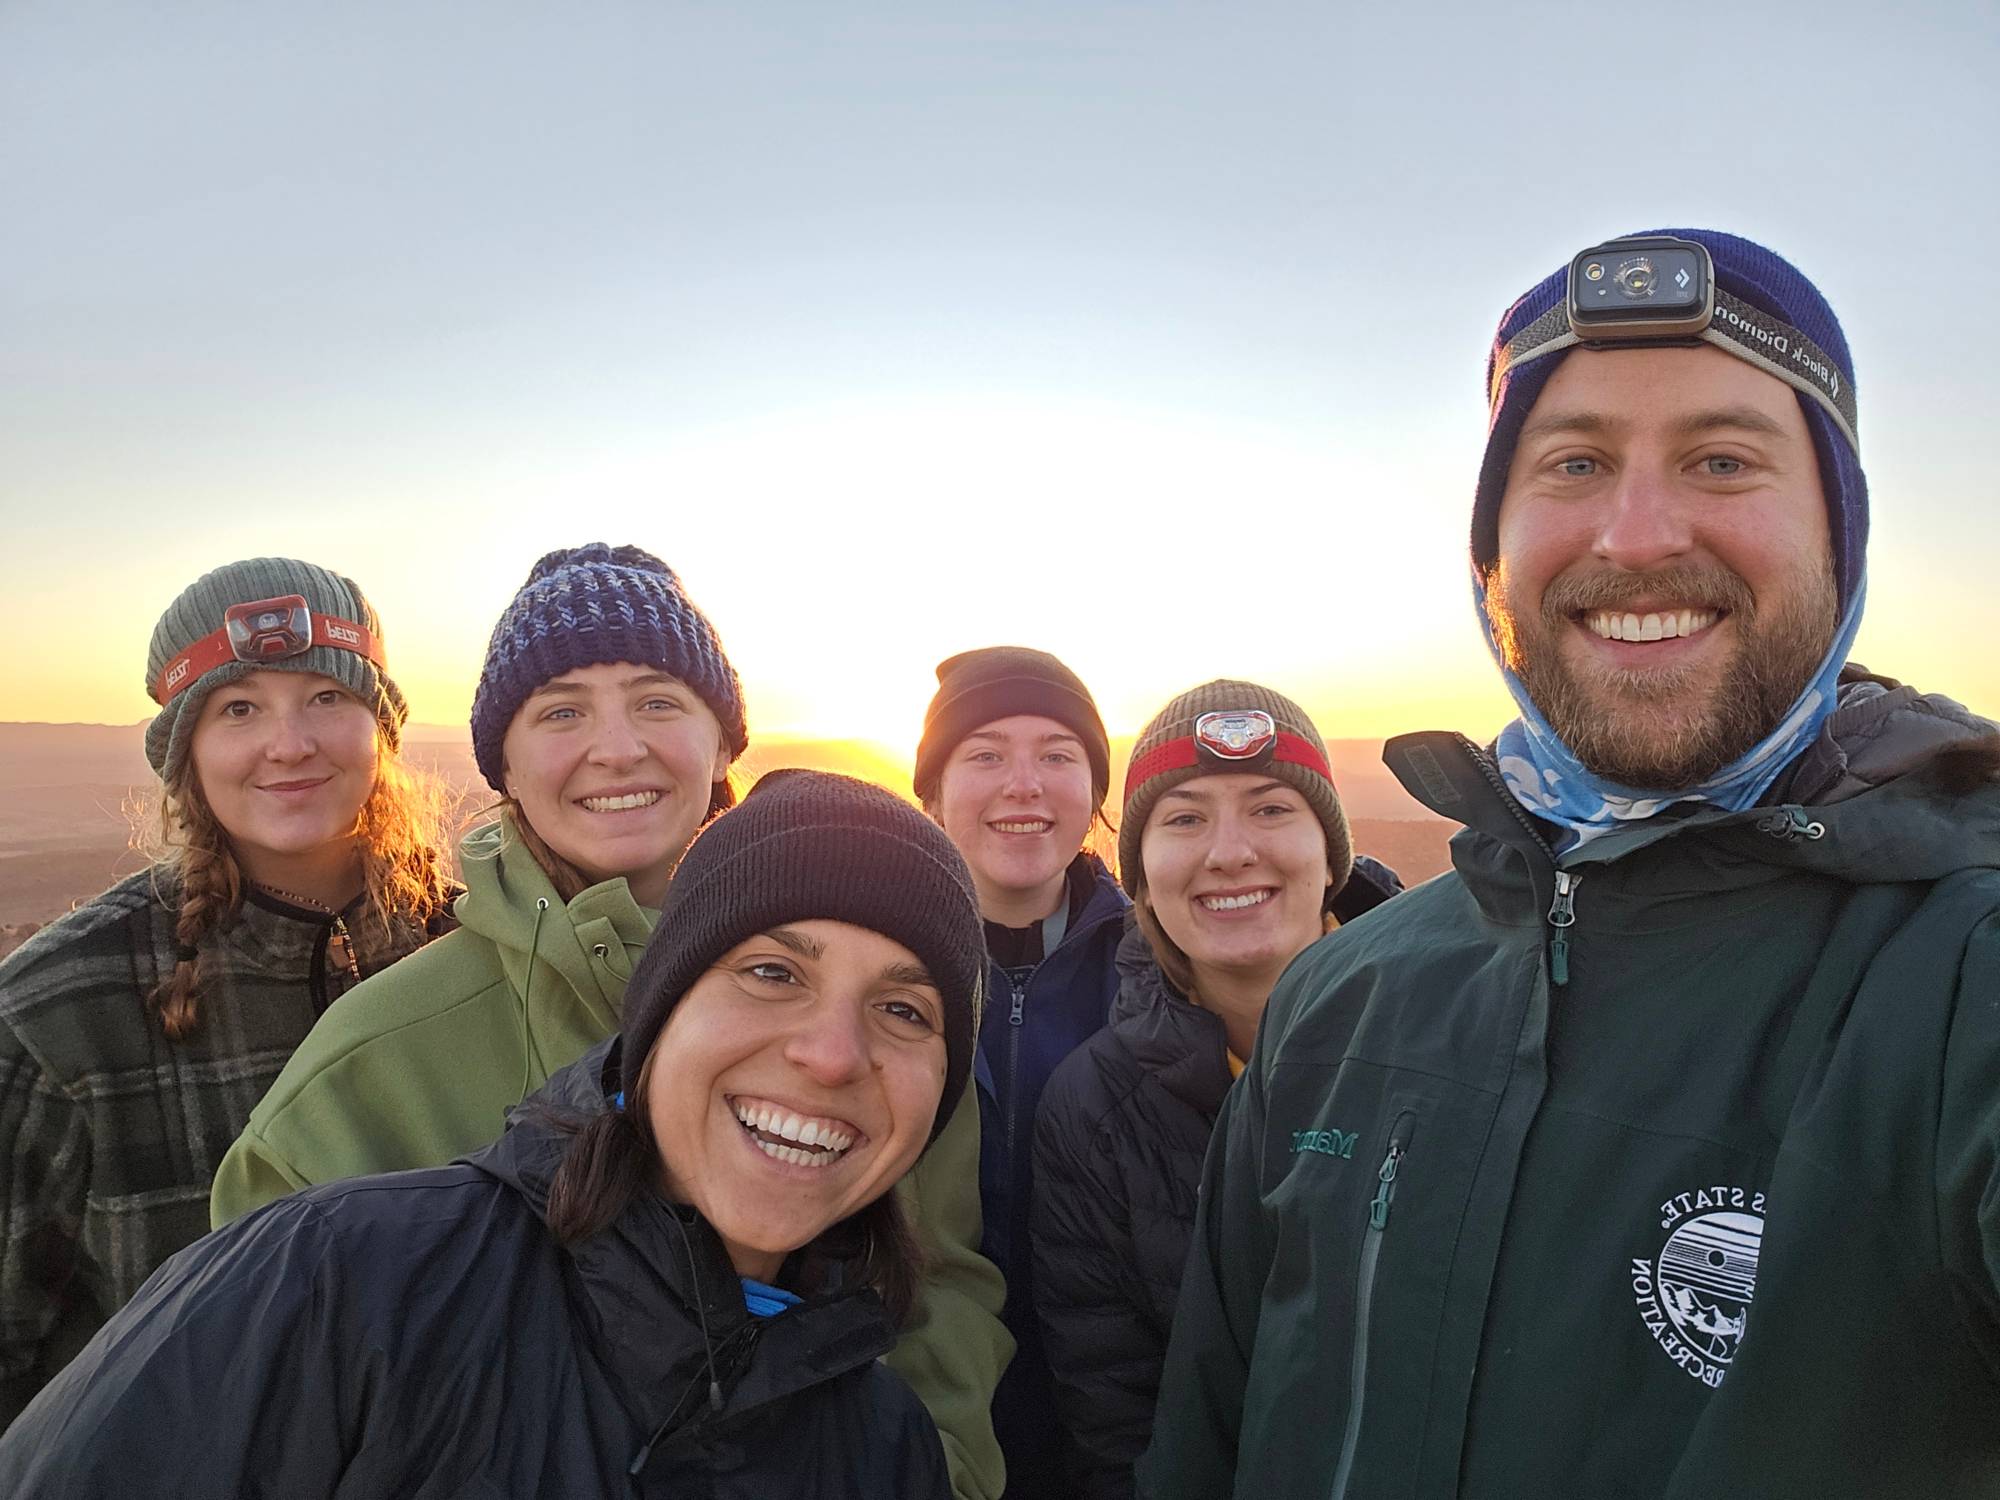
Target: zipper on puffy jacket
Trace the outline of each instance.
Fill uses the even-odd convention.
[[[1568,981],[1569,934],[1576,921],[1574,906],[1575,892],[1582,879],[1582,875],[1558,869],[1555,873],[1554,896],[1547,917],[1551,932],[1549,954],[1551,983],[1563,987]]]
[[[1019,1054],[1024,1025],[1025,988],[1034,975],[1031,968],[1025,979],[1012,970],[1005,970],[1010,987],[1011,1001],[1009,1014],[1008,1051],[1005,1098],[1005,1137],[1007,1166],[1010,1173],[1015,1170],[1017,1126]]]
[[[1392,1128],[1390,1144],[1377,1173],[1377,1189],[1369,1205],[1369,1216],[1357,1279],[1350,1377],[1350,1400],[1341,1450],[1331,1489],[1331,1500],[1344,1500],[1349,1487],[1360,1436],[1367,1369],[1369,1333],[1376,1269],[1411,1129],[1412,1115],[1400,1115]]]

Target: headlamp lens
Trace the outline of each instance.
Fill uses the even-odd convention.
[[[240,661],[257,663],[284,659],[302,654],[313,644],[310,611],[303,596],[293,595],[235,605],[226,610],[224,622],[233,656]]]
[[[1653,263],[1648,257],[1640,256],[1621,262],[1613,281],[1625,297],[1636,300],[1649,298],[1655,289],[1657,277]]]

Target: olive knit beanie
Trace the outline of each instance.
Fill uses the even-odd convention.
[[[384,665],[381,625],[374,610],[353,580],[316,565],[294,559],[266,557],[233,562],[203,575],[172,601],[155,626],[147,651],[146,690],[161,706],[145,732],[147,760],[166,782],[173,782],[186,760],[200,706],[212,691],[260,670],[317,674],[342,684],[374,712],[388,748],[396,748],[408,705]],[[272,607],[252,617],[238,607],[268,601]],[[224,617],[237,608],[234,623]]]
[[[784,923],[819,919],[849,923],[887,936],[912,951],[930,973],[943,1001],[946,1078],[930,1140],[944,1130],[969,1078],[986,973],[984,935],[969,870],[943,831],[910,804],[884,790],[841,775],[787,768],[764,775],[737,807],[721,815],[693,841],[674,874],[651,938],[627,985],[621,1067],[624,1092],[635,1098],[640,1071],[677,1002],[714,962],[741,941]]]
[[[970,733],[988,723],[1015,715],[1041,715],[1064,725],[1081,739],[1091,771],[1094,803],[1101,806],[1109,785],[1109,740],[1093,698],[1080,679],[1052,654],[1028,648],[1001,646],[967,651],[944,660],[935,670],[940,685],[927,710],[924,729],[915,760],[914,788],[920,801],[929,804],[935,796],[944,765],[952,750]]]
[[[1309,717],[1291,699],[1253,683],[1218,679],[1177,696],[1155,715],[1137,739],[1128,769],[1119,828],[1120,879],[1130,894],[1141,873],[1141,840],[1151,808],[1167,791],[1199,776],[1250,772],[1284,782],[1300,792],[1319,819],[1326,834],[1331,896],[1344,887],[1353,861],[1351,834],[1334,784],[1324,742]]]
[[[686,684],[714,713],[734,759],[747,747],[747,731],[740,685],[709,620],[686,596],[674,571],[641,547],[594,544],[548,552],[537,563],[496,624],[475,694],[470,722],[477,765],[493,789],[505,793],[501,769],[503,740],[516,711],[537,688],[573,669],[605,663],[627,662],[667,672]]]

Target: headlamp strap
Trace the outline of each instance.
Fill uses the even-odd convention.
[[[1215,760],[1212,769],[1219,773],[1253,771],[1270,762],[1287,762],[1307,768],[1331,781],[1332,775],[1328,760],[1311,743],[1301,737],[1280,731],[1276,735],[1267,754],[1240,761]],[[1194,736],[1190,735],[1160,745],[1129,765],[1123,798],[1129,802],[1136,790],[1148,780],[1165,772],[1193,767],[1201,762],[1201,748]]]
[[[1817,401],[1830,414],[1858,456],[1858,421],[1854,390],[1834,360],[1800,330],[1717,288],[1709,326],[1694,336],[1751,363]],[[1642,347],[1655,340],[1629,336],[1601,341],[1581,339],[1571,326],[1567,301],[1560,302],[1509,341],[1495,356],[1489,390],[1489,410],[1496,406],[1504,378],[1514,367],[1583,343],[1596,348]],[[1665,341],[1684,342],[1686,336]]]
[[[169,660],[148,693],[162,707],[214,668],[238,658],[227,625],[196,641]],[[386,660],[380,641],[365,627],[348,619],[310,611],[311,638],[304,650],[319,647],[348,651],[363,657],[385,672]]]

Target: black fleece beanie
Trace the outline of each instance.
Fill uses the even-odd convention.
[[[845,922],[888,936],[918,956],[941,992],[948,1070],[930,1141],[941,1133],[958,1104],[971,1069],[986,974],[985,946],[976,896],[964,860],[940,828],[909,804],[882,789],[839,775],[788,768],[764,775],[739,806],[719,816],[691,844],[675,871],[654,930],[627,986],[623,1027],[622,1088],[636,1099],[639,1074],[675,1003],[718,958],[745,939],[784,923],[819,919]]]

